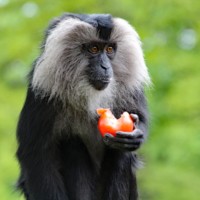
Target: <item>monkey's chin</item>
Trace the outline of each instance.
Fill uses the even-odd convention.
[[[91,83],[92,85],[95,89],[100,91],[101,90],[105,90],[103,89],[107,88],[108,84],[109,86],[110,80],[95,80],[91,81]]]

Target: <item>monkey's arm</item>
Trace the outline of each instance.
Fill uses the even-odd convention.
[[[127,111],[132,114],[131,115],[132,118],[135,123],[135,129],[131,132],[118,132],[116,133],[116,137],[114,137],[110,134],[106,134],[104,138],[104,143],[112,148],[114,148],[119,149],[127,151],[133,151],[138,149],[147,137],[147,126],[148,122],[147,117],[147,111],[146,100],[144,94],[145,93],[137,93],[133,98],[137,109],[131,110],[129,112],[128,108]]]
[[[19,160],[21,165],[24,183],[21,189],[26,191],[31,200],[68,200],[67,195],[66,197],[64,186],[58,171],[58,162],[55,158],[55,153],[56,153],[54,144],[52,140],[53,136],[52,130],[56,112],[54,108],[53,103],[49,102],[47,98],[39,99],[41,98],[36,98],[34,94],[30,88],[29,89],[27,95],[26,101],[23,108],[21,113],[20,118],[18,125],[17,134],[19,146],[17,153],[17,156]]]

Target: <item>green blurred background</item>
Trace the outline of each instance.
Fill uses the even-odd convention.
[[[134,26],[141,36],[146,62],[152,78],[153,86],[147,93],[149,101],[149,109],[151,114],[150,133],[148,141],[139,152],[144,163],[144,167],[138,171],[139,188],[142,200],[199,200],[200,178],[200,70],[199,64],[200,50],[200,0],[194,0],[119,0],[65,0],[60,1],[42,0],[33,1],[15,0],[0,0],[0,200],[20,200],[24,199],[13,189],[19,172],[19,168],[15,157],[16,145],[15,132],[18,116],[24,101],[26,90],[26,81],[25,77],[31,66],[32,61],[37,57],[44,30],[50,20],[64,12],[91,13],[109,13],[126,19]]]

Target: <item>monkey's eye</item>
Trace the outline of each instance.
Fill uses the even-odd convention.
[[[106,51],[108,54],[112,54],[114,51],[113,47],[112,46],[108,46],[106,49]]]
[[[89,48],[89,52],[92,52],[90,53],[95,54],[99,52],[99,50],[98,46],[92,46]]]

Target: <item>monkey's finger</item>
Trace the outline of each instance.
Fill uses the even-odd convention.
[[[130,145],[135,146],[136,144],[136,146],[141,144],[143,141],[143,139],[130,139],[120,138],[117,138],[113,139],[109,141],[110,143],[111,145],[111,143],[116,144],[123,145],[127,146],[126,145],[132,146]]]
[[[139,122],[139,118],[137,114],[130,114],[130,115],[134,122],[136,127],[138,126]]]
[[[110,142],[110,139],[111,141],[114,137],[114,136],[108,133],[104,135],[103,139],[106,144]]]
[[[118,149],[124,151],[133,151],[139,148],[140,146],[140,144],[129,144],[115,143],[110,143],[108,146],[112,148]]]
[[[124,132],[120,131],[116,133],[116,137],[123,138],[143,138],[144,136],[143,132],[139,129],[135,129],[134,131],[130,132]]]
[[[113,135],[109,134],[110,133],[105,134],[104,138],[103,138],[105,142],[109,142],[109,141],[122,143],[127,144],[125,143],[129,144],[134,143],[135,140],[136,142],[136,139],[140,139],[144,138],[139,136],[141,135],[133,133],[133,134],[131,137],[129,132],[127,135],[127,132],[117,132],[115,138]]]
[[[106,134],[105,138],[104,136],[104,141],[106,145],[113,147],[113,146],[117,146],[121,147],[120,146],[131,148],[133,145],[134,149],[136,146],[140,146],[142,144],[143,140],[143,138],[121,138],[113,137],[112,135],[108,134]]]
[[[136,140],[138,139],[134,138],[123,138],[115,137],[105,136],[105,140],[104,141],[108,143],[116,143],[129,144],[133,144],[137,142]]]
[[[117,141],[113,136],[106,136],[108,137],[104,137],[108,139],[104,140],[105,144],[111,148],[118,149],[124,151],[133,151],[139,148],[140,147],[142,142],[141,139],[134,139],[137,140],[129,144],[125,143],[122,143],[122,139],[121,141]]]

